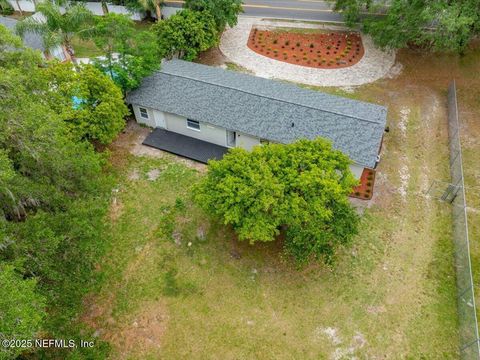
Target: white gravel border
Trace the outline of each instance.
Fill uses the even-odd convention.
[[[375,47],[371,38],[362,33],[362,39],[365,51],[364,55],[359,62],[347,68],[335,69],[318,69],[287,63],[269,58],[256,53],[247,47],[248,38],[252,27],[282,27],[313,28],[337,30],[344,29],[343,27],[311,24],[305,23],[274,21],[250,17],[240,17],[237,26],[226,30],[221,38],[220,49],[229,60],[251,71],[256,75],[262,77],[279,79],[317,86],[355,86],[373,82],[387,75],[395,62],[395,51],[385,52]]]

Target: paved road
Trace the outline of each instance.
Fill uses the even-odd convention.
[[[331,2],[316,0],[244,0],[244,15],[263,17],[318,21],[341,22],[343,21],[342,15],[333,11]],[[182,0],[168,0],[164,2],[166,6],[180,7],[184,4]]]

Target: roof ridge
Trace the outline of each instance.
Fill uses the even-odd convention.
[[[268,99],[282,102],[315,110],[319,111],[318,110],[334,114],[359,120],[380,125],[380,123],[372,120],[367,119],[352,115],[348,115],[340,112],[335,111],[316,108],[312,106],[297,103],[286,100],[280,99],[274,97],[258,94],[248,91],[231,86],[209,82],[184,75],[173,73],[166,72],[165,70],[161,69],[159,73],[163,73],[167,75],[179,77],[203,83],[217,86],[225,88],[242,92],[248,94]]]

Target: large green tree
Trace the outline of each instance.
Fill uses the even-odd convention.
[[[242,0],[185,0],[185,7],[197,11],[206,11],[210,13],[214,18],[219,33],[222,33],[227,25],[231,27],[235,26],[238,20],[238,16],[242,11]]]
[[[29,17],[19,22],[16,29],[18,34],[22,36],[27,32],[32,32],[38,34],[42,37],[45,48],[49,50],[58,45],[64,45],[71,56],[75,55],[74,54],[72,43],[72,37],[77,36],[87,38],[94,27],[95,20],[92,12],[87,9],[83,3],[68,3],[64,10],[56,3],[52,1],[47,1],[37,4],[36,11],[43,15],[44,19]]]
[[[123,96],[120,90],[111,79],[92,65],[78,65],[75,72],[71,63],[52,65],[44,70],[49,84],[49,90],[48,95],[51,106],[68,125],[74,135],[79,139],[84,139],[105,144],[109,144],[123,128],[125,124],[124,117],[130,113],[123,100]]]
[[[165,57],[169,58],[177,56],[186,60],[193,60],[198,56],[199,52],[204,51],[214,46],[218,43],[218,33],[213,16],[208,12],[200,12],[187,9],[180,11],[167,19],[154,25],[153,29],[156,33],[161,57]]]
[[[387,6],[377,4],[369,0],[336,0],[335,8],[342,12],[347,22],[352,25],[358,22],[362,22],[364,31],[370,34],[379,46],[387,48],[402,48],[411,44],[422,46],[436,50],[442,50],[462,52],[466,49],[471,39],[480,33],[480,0],[460,0],[456,1],[444,0],[391,0]],[[381,12],[385,15],[366,15],[366,14]]]
[[[302,140],[288,145],[270,144],[254,148],[251,152],[238,148],[232,149],[222,160],[210,162],[207,175],[196,189],[195,199],[207,212],[220,219],[225,224],[231,225],[241,240],[269,242],[274,241],[283,229],[285,233],[284,251],[290,255],[301,265],[313,258],[321,258],[326,262],[331,261],[336,245],[348,243],[356,232],[358,220],[357,215],[349,203],[348,196],[357,183],[349,169],[350,159],[339,151],[333,150],[330,143],[320,138],[312,141]]]
[[[77,136],[73,136],[69,124],[62,118],[61,103],[54,105],[53,100],[58,97],[61,101],[73,100],[66,95],[61,97],[56,89],[39,53],[23,47],[20,40],[0,25],[0,285],[0,336],[11,337],[34,337],[38,331],[55,338],[80,338],[80,328],[76,318],[81,308],[82,298],[98,280],[94,267],[104,250],[103,233],[103,222],[108,206],[111,182],[104,170],[105,158],[102,154],[96,153],[91,143]],[[76,353],[75,358],[106,358],[105,348],[97,338],[96,347],[88,349],[70,349]],[[68,358],[64,352],[55,355],[43,353],[37,358]],[[0,358],[11,358],[19,353],[7,353],[0,351]],[[43,318],[42,311],[44,301],[48,310],[47,316]],[[88,338],[88,332],[83,332],[81,338]],[[92,86],[92,91],[98,91]]]
[[[121,87],[124,93],[139,86],[142,79],[149,75],[160,67],[160,59],[158,46],[155,35],[150,31],[137,31],[133,22],[128,16],[110,13],[99,19],[94,32],[93,39],[96,45],[105,54],[105,58],[100,58],[94,59],[94,64],[103,72],[109,75],[119,87]]]
[[[5,339],[9,340],[13,339],[22,340],[32,340],[37,337],[42,325],[45,314],[45,298],[36,291],[36,280],[33,278],[25,280],[11,265],[0,264],[0,342]],[[20,355],[25,349],[20,346],[14,346],[10,347],[0,346],[0,359],[13,359]]]

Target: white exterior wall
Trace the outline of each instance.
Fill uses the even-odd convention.
[[[132,105],[135,117],[138,123],[146,125],[155,128],[156,126],[154,115],[154,111],[153,110],[149,108],[145,108],[147,111],[148,115],[148,119],[146,119],[140,116],[140,113],[139,106],[135,105]]]
[[[170,131],[178,133],[212,143],[222,146],[226,146],[226,129],[212,125],[206,123],[200,122],[200,131],[193,129],[188,128],[187,125],[186,118],[181,116],[169,113],[165,113],[166,125],[166,129]]]
[[[252,136],[237,132],[236,135],[236,147],[240,147],[246,149],[246,150],[250,150],[255,146],[260,144],[260,139]]]
[[[350,164],[350,169],[355,177],[356,179],[360,179],[361,176],[364,169],[364,167],[360,167],[362,166],[356,164],[352,164],[351,166]]]

